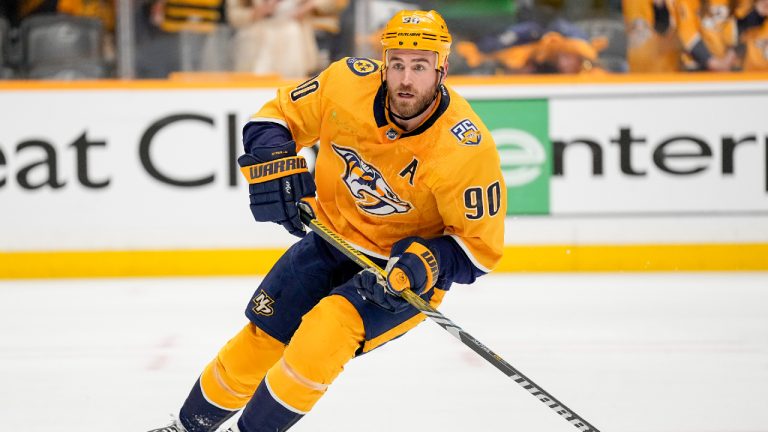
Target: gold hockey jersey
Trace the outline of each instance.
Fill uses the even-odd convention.
[[[735,11],[732,6],[733,0],[675,0],[678,23],[678,36],[685,49],[690,52],[698,42],[702,41],[708,50],[713,56],[718,57],[725,55],[728,50],[736,46],[738,37],[735,17],[733,15]],[[684,59],[690,69],[694,67],[693,61],[688,55]]]
[[[749,28],[741,35],[741,41],[745,46],[745,52],[743,62],[743,71],[764,71],[768,70],[768,19],[764,19],[762,25]],[[737,16],[742,17],[751,11],[751,4],[747,4],[740,12]]]
[[[491,134],[466,101],[446,86],[441,86],[436,107],[423,123],[411,132],[402,131],[390,118],[386,109],[386,89],[381,82],[381,62],[364,58],[345,58],[334,63],[317,76],[295,87],[279,88],[277,96],[252,117],[251,121],[274,122],[287,127],[299,147],[320,144],[315,170],[317,189],[315,209],[318,219],[366,254],[386,259],[394,242],[409,236],[432,238],[443,235],[452,236],[479,270],[489,272],[501,258],[504,241],[504,222],[506,210],[506,193],[497,150]]]
[[[655,30],[656,22],[653,0],[623,0],[623,15],[628,38],[627,57],[630,72],[639,72],[656,73],[675,72],[680,69],[680,58],[682,50],[675,31],[675,17],[674,0],[665,0],[664,5],[669,15],[669,28],[661,35]]]

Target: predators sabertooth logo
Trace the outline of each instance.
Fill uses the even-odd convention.
[[[408,213],[412,207],[410,203],[401,199],[386,182],[379,170],[364,161],[354,150],[332,145],[333,150],[342,158],[345,164],[345,172],[342,178],[346,186],[354,197],[359,208],[367,213],[379,216],[389,215],[395,213]]]
[[[251,310],[258,315],[269,316],[273,315],[274,311],[273,304],[274,306],[274,300],[270,297],[263,291],[261,291],[251,300],[255,305]]]

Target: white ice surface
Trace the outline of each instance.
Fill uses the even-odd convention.
[[[566,405],[605,432],[768,432],[768,273],[624,274],[490,275],[471,286],[456,285],[443,302],[442,312]],[[82,431],[141,432],[164,424],[178,408],[200,371],[221,345],[246,322],[242,312],[259,278],[136,279],[0,281],[0,431]],[[432,322],[425,322],[410,334],[363,357],[353,360],[313,411],[290,432],[479,431],[569,432],[578,430]]]

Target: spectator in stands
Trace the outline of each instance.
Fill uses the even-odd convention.
[[[315,2],[315,8],[309,19],[315,34],[315,37],[318,45],[320,69],[324,69],[332,62],[341,58],[344,53],[352,52],[351,49],[343,49],[343,44],[341,31],[342,23],[341,24],[342,15],[349,8],[350,0],[333,0],[329,1]]]
[[[209,33],[216,29],[217,26],[224,21],[224,2],[221,0],[157,0],[153,6],[153,19],[158,26],[165,31],[170,32],[178,32],[185,31],[199,33]]]
[[[678,23],[677,28],[677,33],[684,50],[683,61],[685,70],[731,71],[738,67],[738,56],[736,55],[737,35],[735,12],[737,0],[676,0],[674,4]]]
[[[590,41],[578,32],[567,32],[549,31],[537,43],[527,66],[535,73],[584,74],[603,74],[607,72],[598,64],[598,51],[607,45],[607,41],[601,40]]]
[[[674,0],[623,0],[624,21],[628,39],[627,58],[630,72],[649,72],[658,73],[679,71],[681,67],[680,62],[682,51],[674,25],[673,15],[674,11]]]
[[[737,15],[738,19],[737,21],[740,38],[741,52],[743,52],[743,71],[764,71],[768,70],[768,20],[765,19],[768,14],[768,0],[748,0],[741,3]]]
[[[531,72],[527,67],[535,49],[537,43],[542,37],[544,30],[541,24],[535,21],[525,21],[508,26],[499,33],[485,35],[474,42],[468,40],[456,41],[455,56],[461,58],[461,62],[466,64],[470,69],[499,73],[527,73]]]
[[[491,61],[495,63],[501,73],[524,74],[562,73],[567,74],[604,73],[597,61],[599,51],[608,43],[604,39],[589,40],[586,34],[573,24],[561,19],[556,19],[544,27],[534,21],[513,24],[500,33],[483,37],[475,44],[465,41],[457,43],[456,51],[470,67],[477,67]]]
[[[319,50],[310,18],[319,11],[332,10],[336,4],[336,0],[227,0],[228,11],[227,15],[228,21],[236,30],[234,45],[234,58],[235,70],[251,72],[258,74],[276,74],[289,78],[305,77],[320,69]]]
[[[227,50],[217,47],[211,43],[225,23],[225,0],[143,0],[137,9],[136,30],[137,56],[137,76],[141,78],[164,78],[174,71],[220,70],[225,68],[229,57]]]

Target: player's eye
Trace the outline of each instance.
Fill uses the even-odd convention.
[[[404,69],[404,65],[401,63],[393,63],[391,66],[392,69],[400,71]]]
[[[426,68],[421,64],[416,64],[413,68],[414,71],[416,71],[420,72],[425,70]]]

